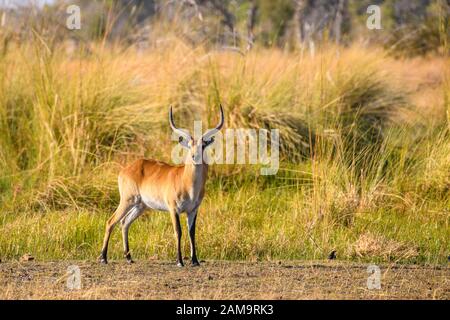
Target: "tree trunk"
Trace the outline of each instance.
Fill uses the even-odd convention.
[[[303,44],[305,41],[304,27],[303,22],[304,12],[307,6],[307,1],[305,0],[294,0],[295,4],[296,4],[295,9],[294,20],[296,33],[298,41],[298,43]]]
[[[334,35],[336,43],[339,44],[341,43],[342,33],[342,28],[344,20],[344,16],[346,16],[346,12],[348,8],[348,1],[346,0],[338,0],[337,8],[336,13],[334,24]]]
[[[253,30],[255,25],[257,12],[258,8],[256,3],[255,0],[251,0],[251,5],[248,11],[247,22],[247,51],[251,50],[252,46],[253,48],[255,38]]]

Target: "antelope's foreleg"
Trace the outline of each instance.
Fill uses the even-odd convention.
[[[174,231],[177,247],[177,266],[181,267],[184,266],[182,257],[181,252],[181,238],[182,234],[180,221],[179,214],[175,211],[177,210],[170,210],[170,213]]]
[[[197,209],[195,209],[195,210],[189,213],[187,217],[188,219],[188,227],[190,243],[191,251],[191,262],[193,266],[198,266],[200,265],[197,258],[196,254],[195,237],[195,233],[197,214]]]

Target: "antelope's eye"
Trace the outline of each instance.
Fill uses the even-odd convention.
[[[211,138],[211,139],[204,141],[203,142],[203,146],[205,147],[209,145],[214,142],[214,137]]]
[[[182,143],[184,141],[183,137],[180,136],[179,139],[179,143]]]

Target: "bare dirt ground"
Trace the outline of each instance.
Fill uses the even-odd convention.
[[[129,265],[122,261],[112,261],[106,266],[90,261],[31,262],[0,262],[0,299],[450,299],[450,267],[437,266],[380,265],[381,273],[381,289],[367,289],[368,265],[332,261],[306,262],[283,261],[279,262],[238,262],[206,261],[199,267],[190,267],[178,268],[171,262],[141,261]],[[81,290],[70,290],[67,286],[67,268],[72,265],[79,266],[81,273]]]

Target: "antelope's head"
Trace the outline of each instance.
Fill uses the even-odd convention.
[[[202,135],[200,139],[195,140],[187,131],[177,128],[174,123],[172,110],[172,106],[170,107],[169,118],[169,122],[171,127],[173,131],[179,135],[179,141],[180,145],[188,150],[188,156],[187,161],[196,165],[204,164],[204,152],[206,148],[214,142],[214,135],[223,127],[224,123],[224,114],[222,106],[220,104],[220,121],[218,125],[214,128],[209,130]]]

